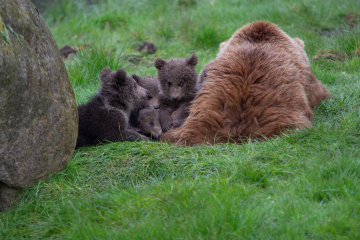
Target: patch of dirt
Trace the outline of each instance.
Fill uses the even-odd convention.
[[[357,26],[360,18],[360,15],[359,15],[355,13],[347,13],[343,19],[344,22],[347,23],[350,28],[353,28]],[[319,35],[326,36],[330,36],[340,34],[346,30],[346,28],[341,27],[337,29],[329,29],[318,32]]]
[[[71,46],[67,45],[66,45],[60,48],[60,54],[61,54],[63,58],[67,60],[72,58],[74,53],[78,52],[78,48],[76,47]]]
[[[343,32],[344,30],[344,28],[340,27],[339,29],[331,30],[326,30],[318,32],[319,35],[326,36],[330,36],[339,34]]]
[[[323,59],[327,60],[336,61],[345,61],[346,59],[346,55],[340,52],[330,49],[326,49],[316,53],[316,55],[311,59],[316,60]]]
[[[348,13],[343,19],[348,25],[349,23],[350,28],[352,28],[358,25],[359,15],[358,15],[355,13]]]
[[[139,52],[143,52],[147,55],[149,54],[153,54],[155,53],[157,49],[153,43],[147,42],[143,42],[140,46],[139,44],[137,51]]]
[[[144,60],[139,56],[137,55],[127,55],[125,58],[125,60],[135,64],[138,64]]]

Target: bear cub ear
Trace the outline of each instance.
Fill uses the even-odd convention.
[[[107,80],[107,78],[112,72],[110,68],[105,68],[103,69],[102,70],[100,76],[101,81],[103,82]]]
[[[126,71],[123,69],[121,68],[117,70],[114,74],[114,81],[115,81],[119,84],[123,84],[126,80],[127,76]]]
[[[186,59],[187,64],[191,65],[192,66],[196,66],[196,65],[198,62],[198,57],[196,55],[192,55],[192,56]]]
[[[159,59],[156,59],[154,64],[156,68],[160,70],[161,69],[166,65],[166,61],[162,59],[158,58]]]
[[[101,71],[100,78],[102,82],[115,82],[119,84],[121,84],[125,81],[127,76],[126,73],[124,69],[119,69],[115,72],[112,72],[110,68],[105,68]]]
[[[301,39],[297,38],[293,38],[293,39],[298,45],[304,49],[305,45],[303,41]]]
[[[135,74],[133,74],[132,77],[137,83],[138,84],[140,85],[142,79],[141,78],[141,77]]]

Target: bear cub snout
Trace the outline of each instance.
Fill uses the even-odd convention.
[[[133,128],[140,133],[144,135],[153,139],[157,139],[162,135],[162,131],[159,119],[159,110],[157,110],[151,107],[146,107],[142,108],[137,108],[136,111],[138,112],[132,111],[132,113],[130,119],[130,123],[132,127]]]

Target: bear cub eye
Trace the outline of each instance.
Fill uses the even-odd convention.
[[[173,84],[170,82],[168,82],[167,85],[170,86]]]
[[[180,82],[182,83],[178,84],[182,87],[184,84],[184,82]]]
[[[150,95],[146,98],[150,100],[151,98],[152,100],[152,95],[151,97]]]
[[[154,126],[154,122],[150,122],[150,126],[154,127],[152,126]]]

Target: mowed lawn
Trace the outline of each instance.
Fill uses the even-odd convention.
[[[266,20],[276,24],[291,36],[302,38],[314,73],[326,85],[333,97],[321,103],[314,111],[313,129],[298,130],[291,134],[261,142],[246,142],[242,145],[222,144],[211,146],[184,147],[155,142],[134,142],[112,143],[76,150],[67,168],[23,191],[16,206],[6,213],[0,213],[0,239],[229,239],[360,239],[360,0],[276,0],[272,1],[260,0],[159,0],[115,1],[50,0],[38,7],[59,47],[66,45],[77,46],[81,51],[65,62],[78,104],[84,103],[97,91],[100,82],[98,77],[102,68],[109,67],[113,70],[123,67],[129,75],[157,75],[153,61],[158,57],[166,59],[195,55],[199,56],[198,71],[217,54],[219,44],[229,38],[235,30],[248,23],[257,20]],[[152,42],[157,46],[157,53],[137,52],[137,46],[145,41]]]

